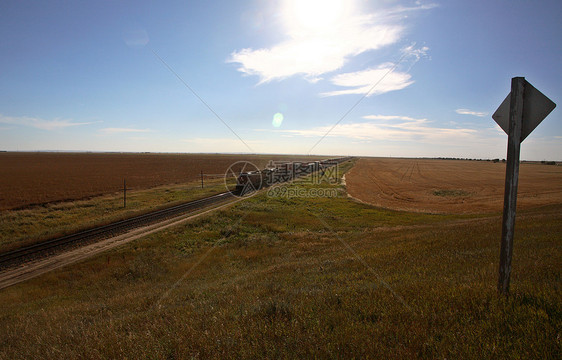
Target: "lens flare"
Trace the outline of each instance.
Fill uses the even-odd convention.
[[[281,126],[282,123],[284,118],[283,114],[278,112],[274,114],[272,122],[272,125],[277,128]]]

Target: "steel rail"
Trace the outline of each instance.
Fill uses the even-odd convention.
[[[208,205],[219,203],[231,197],[236,197],[232,191],[228,191],[223,193],[173,206],[104,225],[81,231],[71,234],[19,248],[6,252],[0,254],[0,270],[10,267],[20,262],[26,262],[22,258],[45,254],[50,250],[81,243],[91,242],[109,236],[114,236],[118,234],[122,234],[129,230],[148,225],[186,212],[190,210],[198,210],[203,208]],[[321,164],[327,165],[325,169],[350,159],[352,157],[344,157],[320,161]]]
[[[206,206],[221,202],[229,198],[235,196],[230,192],[225,192],[213,196],[173,206],[119,221],[85,230],[75,233],[23,247],[0,254],[0,269],[22,258],[55,249],[67,245],[80,243],[94,240],[112,235],[120,234],[132,229],[137,228],[181,214],[190,210],[198,210]]]

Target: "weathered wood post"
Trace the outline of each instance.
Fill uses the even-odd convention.
[[[509,115],[509,126],[507,156],[505,183],[504,201],[499,272],[498,291],[503,294],[508,294],[509,288],[513,247],[513,241],[515,222],[518,179],[520,156],[521,134],[523,110],[523,101],[525,85],[525,79],[521,77],[516,77],[512,79]]]
[[[505,295],[509,294],[510,279],[515,222],[520,153],[521,143],[557,105],[535,88],[522,77],[513,77],[511,83],[511,91],[496,111],[492,117],[508,135],[507,157],[501,243],[498,288],[499,293]]]
[[[203,171],[202,169],[201,172],[201,188],[204,188],[203,172]]]

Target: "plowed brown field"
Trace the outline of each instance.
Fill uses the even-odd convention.
[[[202,171],[206,174],[223,174],[233,162],[244,160],[252,162],[260,168],[264,168],[269,160],[297,160],[318,159],[318,157],[255,155],[195,154],[153,154],[89,153],[8,153],[0,153],[0,210],[19,208],[35,204],[82,199],[94,196],[118,192],[123,188],[123,179],[126,179],[128,188],[137,190],[170,184],[184,183],[198,180]]]
[[[502,211],[505,173],[505,164],[481,161],[379,158],[362,158],[346,175],[346,183],[348,194],[355,198],[379,207],[401,210],[436,213],[488,213]],[[562,204],[562,167],[530,163],[521,163],[520,170],[517,206],[519,209],[551,204]]]

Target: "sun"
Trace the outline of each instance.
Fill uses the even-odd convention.
[[[308,33],[323,33],[335,30],[342,21],[351,13],[352,1],[348,0],[286,0],[285,15],[290,31],[297,34]]]

